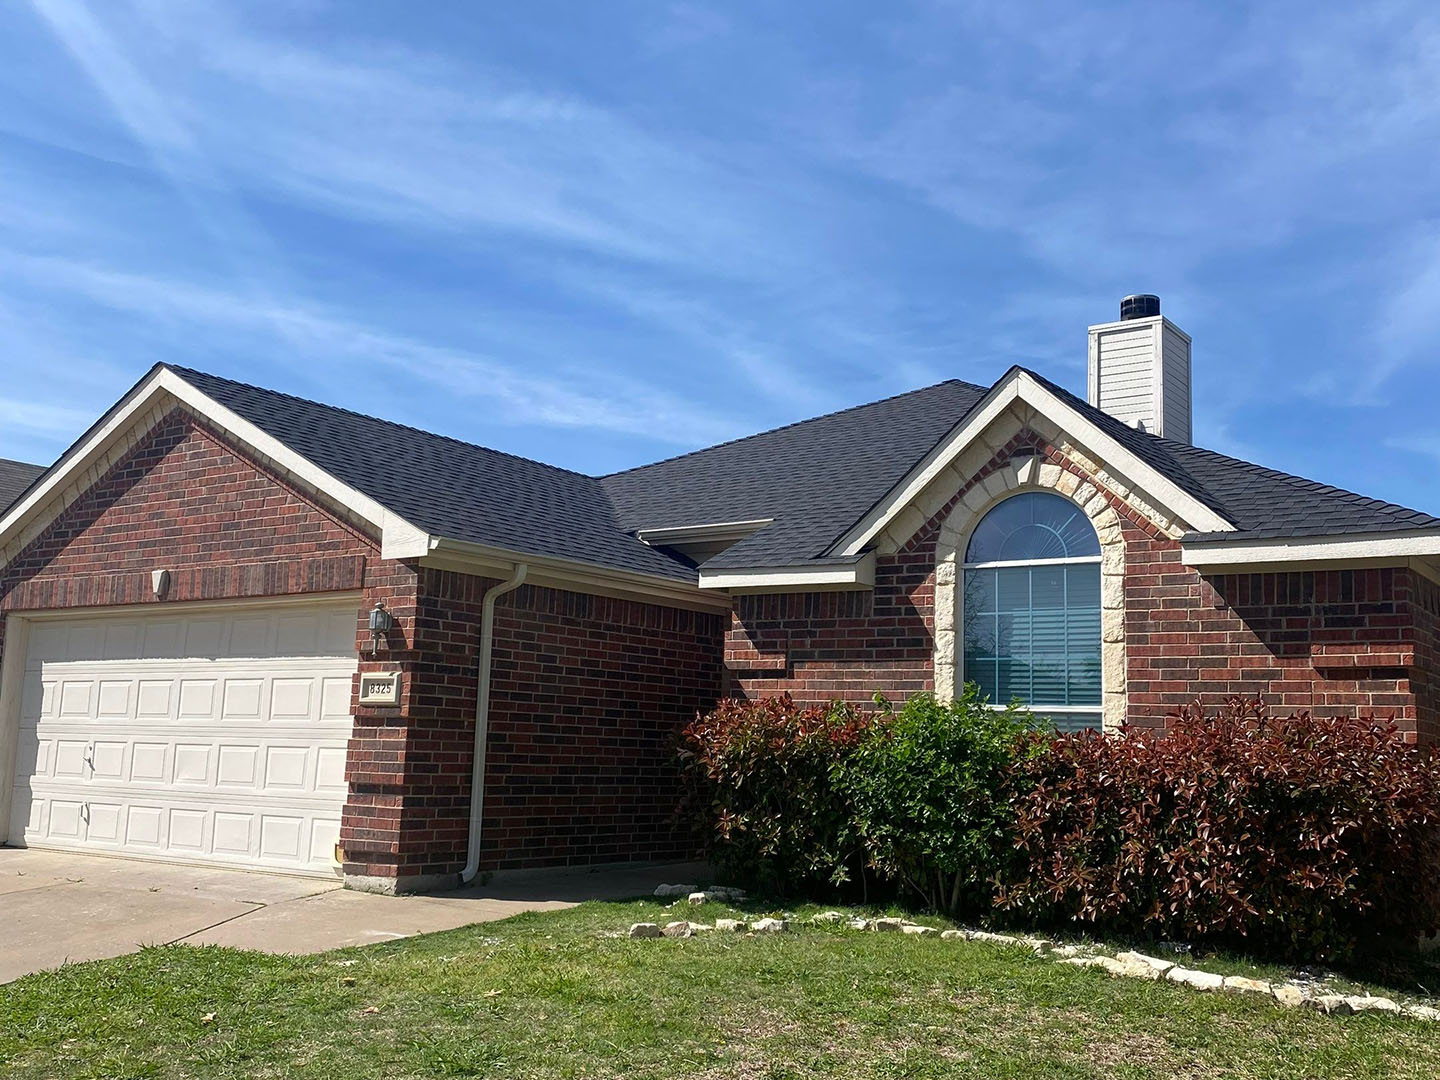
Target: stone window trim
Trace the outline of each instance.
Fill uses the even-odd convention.
[[[934,676],[936,697],[943,702],[952,701],[963,680],[963,654],[957,644],[963,640],[963,589],[957,588],[970,536],[983,517],[999,503],[1023,491],[1042,491],[1062,496],[1082,509],[1098,536],[1101,549],[1101,643],[1102,723],[1105,732],[1117,731],[1127,716],[1124,598],[1125,548],[1120,520],[1106,493],[1092,483],[1035,454],[1016,457],[965,492],[940,525],[937,544],[934,595]]]

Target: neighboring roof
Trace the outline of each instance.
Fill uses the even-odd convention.
[[[704,563],[706,567],[791,566],[821,557],[843,533],[893,487],[987,394],[988,388],[954,379],[926,388],[841,411],[602,478],[623,527],[633,529],[773,518],[774,522]]]
[[[7,459],[0,459],[0,513],[12,505],[27,488],[41,475],[46,471],[46,467]]]
[[[188,369],[163,365],[156,369],[175,393],[218,402],[231,423],[301,468],[313,467],[349,494],[435,538],[694,585],[700,576],[689,560],[638,540],[641,529],[684,528],[772,520],[703,564],[705,572],[813,567],[857,562],[861,541],[841,541],[869,515],[904,497],[905,488],[926,458],[944,452],[946,438],[963,436],[966,417],[983,413],[1022,373],[1052,394],[1045,409],[1072,408],[1069,422],[1111,440],[1151,482],[1235,527],[1233,531],[1187,535],[1186,542],[1440,531],[1439,518],[1134,430],[1031,371],[1012,367],[992,388],[953,380],[618,473],[593,477],[394,423]],[[0,509],[13,503],[44,469],[0,460]],[[57,465],[64,473],[74,448]]]

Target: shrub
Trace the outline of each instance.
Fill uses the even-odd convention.
[[[713,712],[700,716],[683,732],[681,758],[691,782],[691,812],[706,832],[713,861],[734,880],[784,893],[829,890],[855,878],[864,867],[850,806],[832,779],[832,766],[852,752],[871,720],[844,706],[799,708],[787,695],[754,702],[723,700]]]
[[[1307,959],[1332,958],[1406,942],[1440,924],[1440,771],[1433,756],[1401,743],[1393,725],[1369,719],[1323,719],[1304,714],[1274,720],[1257,704],[1234,703],[1213,717],[1191,708],[1175,718],[1164,735],[1134,730],[1113,738],[1091,733],[1057,737],[1044,752],[1024,759],[1016,824],[1018,860],[1007,868],[1000,904],[1037,917],[1094,924],[1103,931],[1222,943]]]
[[[836,773],[852,807],[856,829],[872,866],[883,876],[903,882],[935,910],[989,909],[996,875],[1013,854],[1014,802],[1020,793],[1016,754],[1037,752],[1043,744],[1022,737],[1036,726],[1033,716],[1016,705],[1002,711],[989,708],[972,683],[960,698],[945,706],[929,694],[912,697],[888,722],[869,725],[852,753],[836,763]]]

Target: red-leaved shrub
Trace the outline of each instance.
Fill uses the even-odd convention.
[[[832,768],[853,749],[871,719],[842,705],[801,708],[787,695],[754,702],[727,700],[694,721],[683,733],[681,755],[691,786],[688,811],[710,842],[710,857],[730,879],[784,894],[831,889],[859,874],[864,864],[849,805],[832,778]]]
[[[1236,703],[1211,717],[1194,707],[1174,719],[1164,734],[1130,730],[1115,738],[1092,733],[1054,737],[1046,752],[1017,760],[1025,792],[1016,804],[1016,859],[1005,871],[998,902],[1015,912],[1052,922],[1078,921],[1111,932],[1220,943],[1306,959],[1333,958],[1414,940],[1440,925],[1440,772],[1435,756],[1403,743],[1390,723],[1364,718],[1270,717],[1259,704]]]

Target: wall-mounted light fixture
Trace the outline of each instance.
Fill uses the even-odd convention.
[[[372,654],[380,651],[393,624],[392,615],[384,607],[383,602],[377,601],[369,614],[370,650]]]

